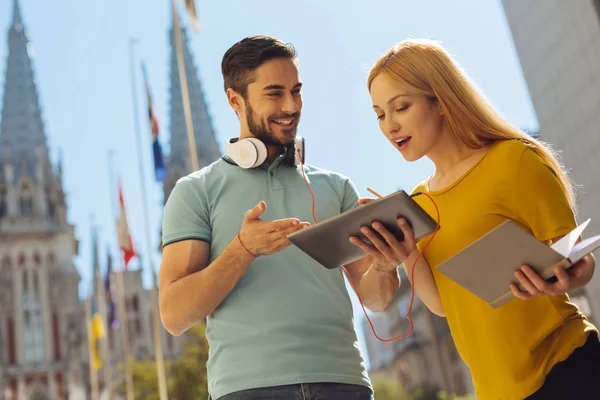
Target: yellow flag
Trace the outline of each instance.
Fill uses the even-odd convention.
[[[104,324],[101,315],[97,313],[94,300],[92,303],[92,316],[88,326],[88,341],[90,348],[90,353],[91,357],[90,364],[93,369],[98,369],[102,368],[102,360],[101,356],[100,351],[99,341],[105,337],[105,333]]]

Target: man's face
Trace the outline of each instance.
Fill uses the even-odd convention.
[[[287,58],[278,58],[267,61],[255,70],[255,80],[248,85],[246,98],[242,103],[240,111],[240,120],[251,134],[268,145],[288,145],[294,142],[296,135],[302,107],[301,83],[297,66],[293,61]]]

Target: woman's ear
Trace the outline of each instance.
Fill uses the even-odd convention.
[[[442,108],[441,104],[437,97],[431,97],[429,98],[431,106],[438,112],[440,116],[444,116],[444,112]]]
[[[439,115],[443,117],[444,115],[444,111],[440,102],[436,97],[434,100],[435,101],[435,105],[437,108]]]

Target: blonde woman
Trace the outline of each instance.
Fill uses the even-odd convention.
[[[430,310],[447,319],[459,352],[471,371],[479,399],[584,399],[600,397],[600,346],[597,330],[568,298],[566,292],[586,285],[592,277],[595,266],[594,256],[589,255],[568,271],[556,269],[556,283],[546,282],[526,266],[515,274],[527,292],[521,292],[514,284],[511,288],[516,298],[496,310],[436,270],[438,265],[507,219],[515,220],[541,240],[551,244],[576,226],[574,212],[575,202],[571,182],[550,148],[510,125],[491,107],[448,53],[437,43],[424,40],[409,40],[400,43],[380,58],[370,72],[367,85],[381,131],[408,162],[427,157],[435,164],[435,172],[414,189],[430,194],[439,208],[443,228],[437,234],[416,266],[414,274],[415,290]],[[367,234],[373,246],[352,237],[351,242],[367,251],[376,259],[404,262],[408,275],[422,243],[416,243],[404,224],[407,237],[401,244],[375,223]],[[415,198],[432,215],[437,214],[433,205],[424,195]],[[373,231],[380,231],[386,242],[377,239]],[[486,264],[471,267],[486,268]]]

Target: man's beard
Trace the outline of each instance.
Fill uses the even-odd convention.
[[[246,116],[248,129],[252,134],[266,145],[279,146],[286,146],[293,142],[297,125],[299,114],[298,112],[289,114],[283,114],[271,119],[284,118],[295,118],[294,125],[291,129],[284,129],[287,141],[283,141],[275,136],[275,135],[271,129],[264,121],[259,119],[258,123],[255,122],[255,114],[249,102],[247,102],[247,109]]]

